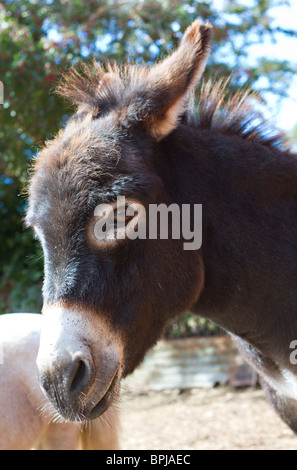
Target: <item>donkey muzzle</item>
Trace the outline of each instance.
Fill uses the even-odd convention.
[[[103,414],[118,395],[121,372],[119,350],[118,345],[106,327],[90,314],[71,308],[60,305],[46,305],[43,310],[44,319],[37,362],[38,374],[42,390],[60,416],[68,420],[75,421],[94,419]]]

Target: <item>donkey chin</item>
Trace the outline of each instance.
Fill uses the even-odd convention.
[[[60,416],[66,420],[77,421],[92,420],[104,413],[119,395],[122,372],[121,360],[122,350],[120,343],[108,326],[85,309],[79,309],[62,303],[51,305],[45,305],[43,309],[44,320],[37,360],[37,369],[42,390]]]

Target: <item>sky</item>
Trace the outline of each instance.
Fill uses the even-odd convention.
[[[286,131],[290,131],[297,123],[297,75],[292,81],[290,89],[288,90],[289,96],[281,101],[279,109],[275,109],[273,118],[278,126]],[[288,60],[296,64],[297,62],[297,38],[284,37],[283,35],[279,35],[279,39],[277,43],[268,45],[265,46],[265,53],[270,55],[272,57],[280,57],[284,60]],[[281,26],[285,28],[297,30],[297,1],[295,0],[291,2],[291,7],[280,7],[274,9],[275,17],[275,25]],[[257,46],[253,46],[252,53],[255,57],[258,55],[263,57],[263,49],[260,44]]]
[[[278,103],[276,98],[269,94],[267,112],[264,112],[277,127],[289,133],[297,123],[297,75],[292,81],[290,88],[288,91],[289,97],[281,99]],[[297,38],[292,38],[279,34],[276,44],[269,41],[255,45],[250,47],[250,60],[253,61],[259,57],[280,58],[291,62],[297,65]],[[297,31],[297,0],[288,0],[288,6],[277,7],[270,9],[270,14],[273,19],[272,26],[278,26]],[[225,0],[214,0],[216,6],[220,9],[224,7]],[[252,0],[244,0],[243,5],[256,3]]]

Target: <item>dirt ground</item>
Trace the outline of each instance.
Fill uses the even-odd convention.
[[[122,426],[121,441],[121,449],[138,450],[144,449],[151,450],[163,449],[172,450],[268,450],[297,450],[297,437],[292,432],[280,419],[266,401],[262,390],[247,389],[238,391],[227,387],[221,387],[210,389],[194,389],[181,393],[177,390],[158,392],[150,392],[144,395],[135,395],[128,389],[123,394],[120,405]]]

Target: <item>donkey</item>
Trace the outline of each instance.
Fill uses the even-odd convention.
[[[117,399],[120,380],[133,372],[160,336],[167,322],[188,309],[213,321],[232,334],[244,356],[251,362],[263,379],[269,397],[276,409],[293,430],[297,431],[297,388],[296,368],[290,361],[290,344],[297,336],[297,158],[284,146],[282,134],[272,132],[253,107],[245,91],[230,97],[227,84],[221,81],[203,84],[197,102],[193,104],[193,92],[202,75],[211,48],[212,26],[197,19],[186,31],[178,48],[164,60],[150,67],[129,65],[121,67],[109,63],[104,69],[95,63],[79,72],[71,69],[59,85],[58,92],[77,105],[77,110],[62,131],[42,149],[36,159],[29,187],[29,201],[26,223],[33,228],[43,247],[45,273],[43,289],[44,304],[43,308],[44,322],[37,362],[41,385],[48,398],[62,416],[74,420],[82,414],[87,420],[97,418]],[[184,238],[115,237],[97,238],[94,229],[101,215],[95,208],[104,204],[114,207],[119,196],[146,209],[152,204],[203,205],[202,246],[195,250],[184,249]],[[133,214],[114,209],[113,223],[136,228],[140,222],[137,212]]]
[[[1,352],[0,375],[0,450],[29,450],[33,448],[37,450],[96,450],[103,449],[110,450],[119,448],[118,435],[118,412],[114,406],[109,409],[106,415],[100,417],[86,425],[83,419],[79,422],[66,422],[57,414],[41,391],[37,375],[36,360],[39,345],[40,333],[43,319],[41,315],[35,314],[9,314],[0,316],[0,342]]]

